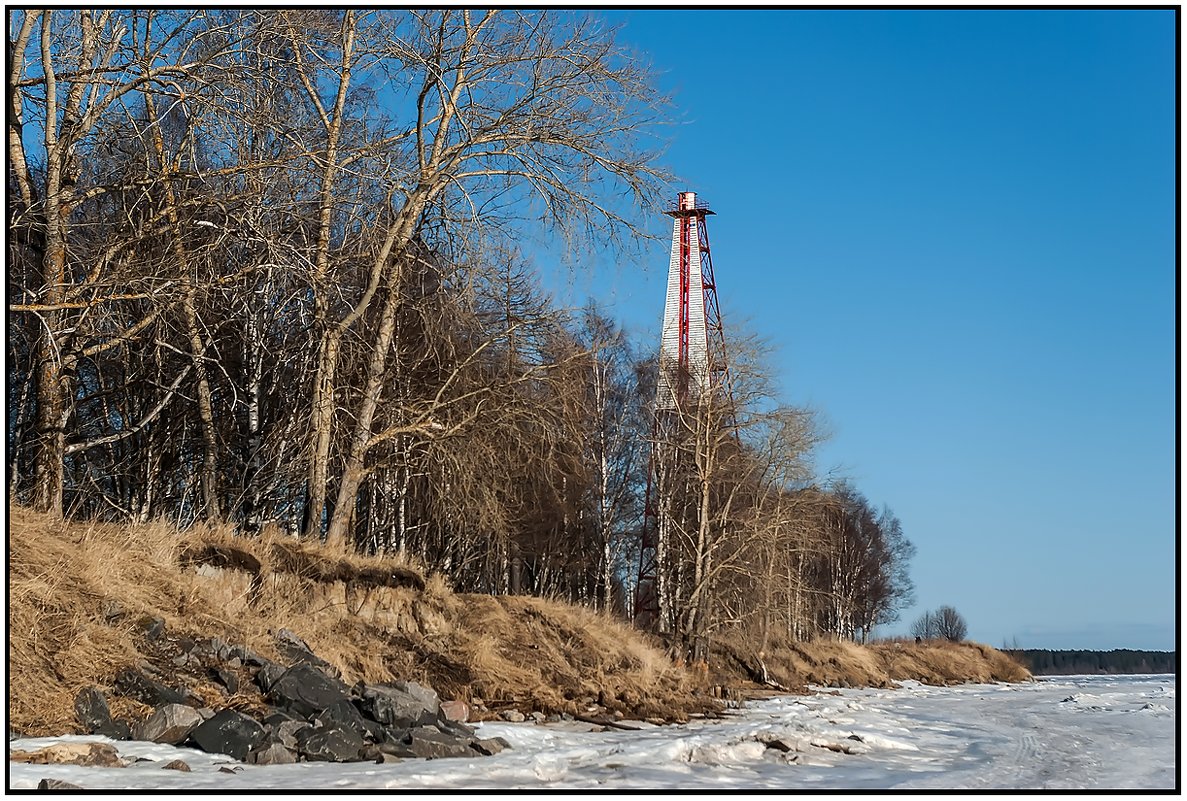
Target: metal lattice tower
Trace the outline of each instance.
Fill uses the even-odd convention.
[[[635,602],[635,618],[644,624],[664,623],[660,618],[660,609],[665,590],[661,568],[666,528],[663,480],[665,461],[673,457],[664,444],[665,437],[672,429],[671,420],[679,414],[693,409],[702,395],[720,384],[717,374],[727,372],[726,353],[705,217],[715,213],[692,192],[680,192],[675,205],[665,212],[674,219],[665,308],[663,322],[654,424],[645,503],[644,527]]]

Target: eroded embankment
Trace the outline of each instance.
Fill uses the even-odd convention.
[[[289,631],[335,668],[345,683],[410,680],[434,687],[442,698],[468,702],[471,720],[511,711],[674,720],[720,708],[713,685],[754,688],[755,654],[746,651],[744,638],[718,645],[710,676],[673,662],[655,640],[624,623],[586,609],[536,598],[459,595],[417,566],[391,559],[347,554],[281,537],[237,538],[224,529],[197,526],[183,534],[165,524],[130,526],[63,521],[9,506],[9,726],[31,736],[80,731],[73,701],[84,687],[113,688],[121,669],[140,666],[215,708],[249,708],[260,702],[246,665],[238,676],[216,675],[185,655],[212,636],[287,664],[286,641]],[[846,643],[772,643],[764,659],[770,679],[791,692],[810,684],[886,687],[892,680],[911,678],[930,683],[1022,679],[1027,675],[1004,655],[983,646],[888,645],[865,648]],[[133,723],[145,717],[150,709],[115,691],[110,698],[113,715]]]

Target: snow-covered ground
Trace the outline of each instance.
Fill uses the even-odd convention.
[[[807,697],[779,697],[749,704],[723,721],[698,721],[687,725],[593,732],[581,724],[479,724],[481,737],[504,736],[514,747],[496,756],[471,759],[410,760],[386,765],[307,763],[272,766],[241,765],[228,757],[142,742],[114,742],[124,759],[146,758],[121,769],[9,763],[9,788],[34,788],[42,778],[62,779],[89,789],[148,789],[229,792],[274,788],[294,790],[381,789],[670,789],[698,788],[722,791],[782,787],[804,791],[847,789],[1093,789],[1176,788],[1176,680],[1173,675],[1116,677],[1047,677],[1032,683],[932,688],[911,681],[894,690],[824,690]],[[32,750],[61,742],[111,741],[95,737],[13,739],[10,749]],[[175,757],[189,763],[192,773],[161,769]],[[763,744],[778,738],[788,752]]]

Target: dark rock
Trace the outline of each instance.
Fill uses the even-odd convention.
[[[259,667],[270,661],[260,655],[251,649],[244,647],[243,651],[242,660],[244,664],[255,667]]]
[[[286,672],[286,668],[278,663],[268,660],[264,660],[254,676],[256,684],[260,687],[261,691],[267,693],[281,676]]]
[[[134,668],[125,668],[117,674],[114,686],[116,691],[123,696],[130,697],[152,707],[156,707],[165,704],[186,704],[189,699],[187,695],[180,691],[169,687],[149,677],[139,670]]]
[[[194,647],[195,643],[193,639],[185,636],[181,636],[176,639],[176,646],[184,653],[190,653]]]
[[[362,732],[365,738],[371,742],[376,743],[380,743],[386,741],[386,732],[389,730],[380,723],[362,717]]]
[[[107,699],[103,697],[103,693],[94,687],[84,687],[75,696],[75,713],[78,717],[78,725],[82,725],[82,730],[90,735],[95,735],[112,724],[112,713],[107,706]]]
[[[761,740],[768,749],[772,749],[780,752],[787,753],[797,750],[795,743],[776,737]]]
[[[139,740],[176,745],[184,741],[191,731],[204,722],[202,715],[196,710],[188,706],[179,704],[168,704],[160,707],[146,720],[136,725],[134,729],[135,738]]]
[[[230,694],[234,694],[238,692],[240,684],[237,675],[232,671],[220,668],[216,668],[212,672],[217,681],[225,687]]]
[[[406,737],[402,739],[409,741],[391,742],[382,742],[373,746],[381,753],[402,759],[411,758],[417,758],[417,754],[410,748],[410,737]]]
[[[295,721],[299,719],[289,712],[278,708],[272,708],[269,714],[262,718],[260,722],[273,731],[282,723],[288,721]]]
[[[175,759],[162,766],[162,769],[166,769],[177,770],[183,772],[191,772],[191,768],[187,763],[180,759]]]
[[[307,760],[314,761],[344,762],[361,760],[360,753],[365,744],[362,737],[356,732],[338,723],[331,723],[320,728],[306,728],[297,733],[298,750]]]
[[[380,764],[401,762],[405,757],[391,753],[396,748],[390,745],[385,744],[383,745],[365,745],[360,752],[360,759],[363,761],[372,761]],[[409,755],[412,753],[407,751]]]
[[[301,716],[308,717],[329,707],[339,701],[348,700],[349,694],[347,686],[340,681],[330,677],[320,670],[310,664],[297,664],[287,670],[273,683],[268,691],[268,698],[270,702],[289,709]]]
[[[223,773],[234,774],[242,770],[242,766],[224,767],[219,767],[219,772]]]
[[[447,734],[434,727],[419,727],[411,730],[409,734],[410,738],[409,748],[417,757],[428,758],[459,757],[472,755],[468,740]]]
[[[433,725],[443,733],[452,736],[460,738],[469,738],[475,736],[475,730],[466,724],[454,721],[444,720],[439,720]]]
[[[234,710],[224,709],[191,731],[189,738],[193,743],[206,752],[227,754],[241,761],[246,759],[252,747],[263,741],[265,737],[265,730],[258,722]]]
[[[132,739],[131,727],[127,722],[117,719],[113,719],[109,727],[93,732],[110,738],[110,739],[124,741]]]
[[[44,778],[38,783],[37,790],[81,790],[85,788],[62,780],[46,778]]]
[[[376,721],[387,726],[398,726],[402,728],[409,728],[419,725],[432,725],[437,719],[439,706],[435,701],[428,705],[423,698],[416,697],[395,685],[368,685],[363,688],[359,704],[364,714]]]
[[[493,737],[495,738],[477,739],[470,743],[470,747],[479,753],[485,755],[493,755],[511,747],[509,742],[501,737]]]
[[[305,664],[312,665],[323,668],[325,672],[336,678],[340,677],[340,672],[326,661],[317,656],[306,642],[289,629],[283,628],[277,631],[277,647],[279,652],[289,661],[290,665]]]
[[[297,762],[297,757],[295,753],[278,742],[273,742],[266,745],[258,747],[250,752],[248,761],[254,764],[263,765],[290,764]]]
[[[275,727],[272,732],[272,739],[290,749],[297,749],[299,743],[298,736],[303,730],[313,728],[307,721],[295,720],[282,722]]]
[[[326,725],[333,723],[337,723],[357,731],[365,729],[365,719],[353,703],[348,699],[343,699],[332,704],[311,718],[311,722],[315,723],[319,721]]]

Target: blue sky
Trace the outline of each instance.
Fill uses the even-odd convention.
[[[1014,639],[1023,647],[1173,649],[1177,638],[1176,365],[1175,16],[1169,11],[635,10],[602,13],[658,72],[680,110],[663,163],[714,208],[710,231],[723,314],[771,340],[785,400],[819,410],[833,436],[818,452],[817,470],[850,476],[875,505],[889,504],[918,550],[912,569],[919,601],[883,634],[903,633],[922,610],[952,604],[968,619],[971,638],[997,646]],[[660,241],[642,261],[602,270],[597,281],[577,277],[560,291],[576,303],[588,292],[607,304],[642,340],[659,335],[668,245]],[[655,232],[664,235],[669,219],[657,218]]]

